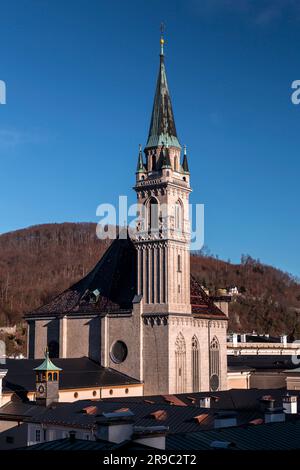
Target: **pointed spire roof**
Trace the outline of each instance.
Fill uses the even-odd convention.
[[[49,353],[48,348],[46,348],[45,353],[45,358],[42,364],[34,369],[36,371],[61,371],[62,369],[58,367],[53,364],[49,357]]]
[[[164,39],[161,37],[161,49],[159,70],[153,107],[149,133],[147,143],[145,148],[155,147],[163,144],[163,143],[180,148],[181,147],[178,141],[172,105],[167,81],[166,70],[164,60],[164,53],[163,49]]]
[[[143,146],[139,145],[139,150],[138,161],[137,166],[136,173],[142,173],[146,171],[143,160],[142,151],[142,147]]]
[[[185,173],[189,173],[189,169],[187,156],[186,151],[186,146],[184,146],[184,155],[183,159],[182,168]]]

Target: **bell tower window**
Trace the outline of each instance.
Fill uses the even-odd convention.
[[[182,228],[182,216],[183,214],[181,201],[178,200],[175,205],[175,229],[177,230],[181,230]]]
[[[159,209],[158,202],[155,198],[151,198],[148,204],[148,225],[149,231],[158,229],[159,221]]]

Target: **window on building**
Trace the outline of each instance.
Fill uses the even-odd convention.
[[[74,394],[74,398],[78,398],[78,392],[75,392]]]
[[[14,437],[12,436],[6,436],[6,443],[9,444],[13,444],[14,442]]]
[[[193,392],[197,392],[200,391],[200,351],[199,342],[196,336],[194,335],[192,339],[192,368],[191,366],[192,374],[192,388]]]
[[[181,255],[179,254],[177,258],[177,271],[180,272],[181,272]]]
[[[178,158],[176,155],[174,158],[174,169],[177,173],[178,169]]]
[[[219,379],[220,372],[220,349],[219,342],[216,336],[214,336],[210,343],[209,360],[210,382],[210,390],[213,391],[217,391],[219,388],[220,377]]]
[[[183,214],[182,205],[180,201],[177,201],[175,205],[175,229],[177,230],[181,230],[182,228],[182,216]]]
[[[40,430],[36,430],[35,433],[35,440],[36,442],[40,442],[41,440],[41,432]]]
[[[181,332],[178,334],[175,344],[175,356],[176,366],[175,364],[176,372],[176,393],[184,393],[186,386],[186,347],[185,340]]]
[[[149,230],[156,230],[158,229],[159,221],[159,207],[158,202],[155,198],[151,198],[148,204],[148,226]]]
[[[156,169],[156,157],[154,154],[152,157],[152,171],[155,171]]]

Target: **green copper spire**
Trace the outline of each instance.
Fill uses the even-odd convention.
[[[186,150],[186,144],[184,147],[184,154],[183,159],[182,168],[185,173],[189,173],[189,169],[187,157]]]
[[[167,142],[169,146],[173,146],[181,149],[177,136],[173,111],[168,86],[165,66],[164,61],[164,40],[161,36],[160,45],[161,43],[160,63],[155,95],[149,132],[147,143],[145,149],[149,148],[159,146]]]
[[[45,351],[45,359],[42,364],[34,369],[36,371],[61,371],[62,369],[58,367],[53,364],[49,357],[49,354],[48,347]]]
[[[139,145],[139,151],[137,167],[136,173],[146,172],[145,165],[144,167],[142,152],[142,147],[140,143]]]

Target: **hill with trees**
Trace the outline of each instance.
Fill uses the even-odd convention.
[[[88,273],[110,244],[110,240],[99,240],[96,236],[96,225],[92,223],[65,223],[61,224],[45,224],[0,235],[0,326],[8,326],[21,323],[23,314],[41,305]],[[202,252],[191,254],[191,273],[214,295],[219,288],[237,287],[240,295],[233,297],[229,307],[229,330],[276,334],[293,334],[300,337],[300,325],[298,320],[300,311],[300,282],[289,274],[255,260],[248,255],[242,255],[240,264],[234,264],[219,259],[203,250]],[[25,348],[19,336],[13,340],[18,340],[17,349]]]

